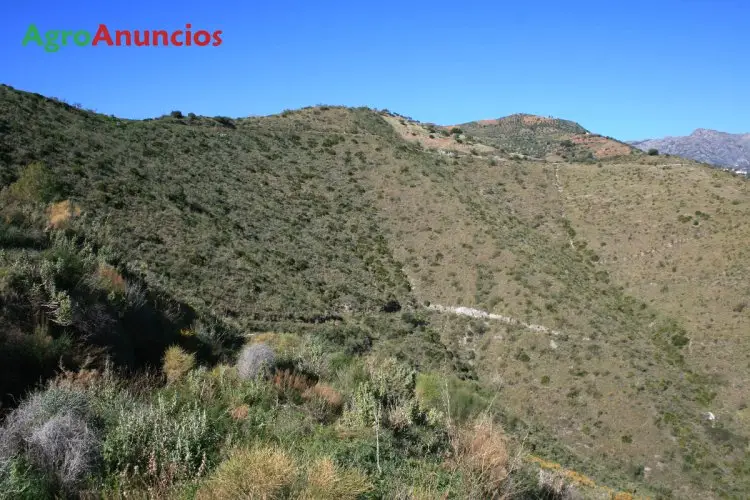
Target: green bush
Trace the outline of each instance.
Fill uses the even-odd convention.
[[[47,478],[38,472],[22,458],[13,458],[5,460],[0,459],[0,500],[44,500],[54,498],[54,488]]]
[[[47,203],[56,199],[60,194],[60,185],[56,179],[52,171],[42,163],[32,163],[22,170],[19,177],[14,183],[9,186],[5,192],[7,197],[14,201],[38,203]]]
[[[462,380],[452,376],[447,376],[436,373],[421,373],[417,376],[415,392],[417,401],[421,411],[432,410],[447,414],[450,407],[450,418],[457,422],[466,421],[478,415],[487,409],[489,405],[489,401],[480,391],[479,385],[475,382]]]
[[[129,474],[137,466],[139,474],[150,480],[156,480],[168,471],[174,479],[194,478],[205,465],[207,458],[215,453],[217,444],[221,436],[217,435],[207,417],[206,411],[195,401],[188,403],[181,403],[176,396],[169,398],[159,395],[155,402],[126,404],[120,408],[115,426],[109,430],[104,440],[103,453],[107,471],[111,474]]]

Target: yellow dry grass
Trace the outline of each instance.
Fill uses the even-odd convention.
[[[194,367],[196,362],[194,354],[188,353],[178,346],[174,345],[167,349],[164,356],[162,369],[167,379],[167,383],[174,383],[182,378]]]
[[[509,453],[507,448],[508,442],[504,432],[491,421],[490,417],[481,417],[469,427],[457,430],[453,438],[454,457],[455,465],[458,469],[466,471],[476,478],[482,490],[488,493],[499,491],[508,476]]]
[[[267,345],[272,348],[277,355],[282,357],[293,354],[293,353],[300,345],[302,341],[300,336],[288,333],[270,332],[264,332],[255,334],[249,339],[249,343],[253,344],[262,343]]]
[[[337,466],[329,457],[323,457],[314,462],[308,471],[307,484],[300,498],[306,500],[354,500],[360,495],[371,490],[373,486],[365,475],[356,469],[348,469]]]
[[[47,227],[51,229],[60,229],[67,226],[68,222],[72,219],[81,215],[81,207],[73,203],[69,200],[65,200],[50,205],[47,210],[48,222]]]
[[[286,493],[295,481],[297,474],[297,467],[294,461],[287,452],[278,447],[272,446],[259,446],[254,448],[234,450],[230,457],[219,465],[211,477],[197,493],[196,498],[200,500],[241,499],[261,499],[268,500],[286,497]]]

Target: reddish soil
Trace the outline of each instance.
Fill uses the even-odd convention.
[[[608,157],[626,155],[630,153],[630,148],[626,145],[617,142],[600,136],[588,135],[579,135],[581,134],[571,136],[571,141],[576,144],[584,145],[591,150],[595,157],[600,158],[604,158]]]

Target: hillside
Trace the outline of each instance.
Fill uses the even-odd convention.
[[[503,118],[477,121],[459,125],[450,128],[457,128],[469,135],[502,150],[534,157],[543,158],[550,156],[549,160],[590,161],[619,156],[625,156],[632,153],[631,147],[613,139],[592,133],[576,123],[568,120],[524,114],[516,114]]]
[[[61,356],[71,369],[110,351],[119,365],[156,369],[167,346],[178,343],[207,367],[232,363],[245,338],[273,345],[284,369],[291,366],[340,393],[339,407],[352,409],[367,393],[356,381],[378,386],[385,378],[372,364],[385,357],[416,370],[415,386],[388,385],[377,401],[403,404],[412,391],[424,409],[378,431],[350,430],[352,413],[325,413],[319,423],[306,420],[312,404],[282,379],[282,398],[258,392],[246,396],[240,435],[279,444],[306,456],[331,449],[337,464],[356,464],[373,484],[372,497],[418,498],[415,488],[429,497],[478,494],[472,473],[457,467],[459,452],[450,460],[443,427],[428,425],[426,400],[449,416],[445,429],[486,411],[504,427],[523,464],[513,483],[528,492],[539,472],[567,470],[564,480],[592,499],[614,489],[655,497],[696,498],[740,497],[750,486],[749,426],[742,367],[750,353],[750,308],[746,307],[750,196],[744,179],[691,162],[675,166],[616,144],[616,154],[595,153],[586,137],[605,140],[573,123],[518,116],[486,124],[465,124],[459,132],[369,109],[320,106],[259,118],[201,117],[178,112],[153,120],[131,121],[96,114],[6,87],[0,88],[0,158],[4,199],[0,258],[3,373],[23,371],[21,363],[51,377]],[[197,384],[184,391],[230,398],[208,380],[188,378]],[[36,381],[6,378],[2,393],[18,397]],[[212,475],[227,458],[223,448],[206,445]]]
[[[657,139],[649,139],[638,141],[631,141],[630,144],[644,151],[651,149],[657,149],[660,153],[675,155],[710,164],[746,172],[750,171],[750,134],[733,134],[705,129],[698,129],[688,136],[676,137],[668,137]]]

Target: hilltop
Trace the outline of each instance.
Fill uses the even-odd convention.
[[[504,150],[534,157],[567,160],[572,161],[591,161],[620,156],[626,156],[633,153],[632,148],[611,138],[592,133],[576,123],[568,120],[525,114],[516,114],[507,117],[471,122],[455,126],[468,134],[476,137],[487,143]]]
[[[656,149],[661,153],[679,156],[714,165],[747,172],[750,168],[750,134],[733,134],[707,129],[697,129],[688,136],[676,137],[668,137],[657,139],[650,139],[628,142],[633,146],[645,151]]]
[[[158,370],[167,347],[177,344],[205,368],[190,370],[178,387],[200,408],[208,406],[211,426],[246,443],[259,441],[308,458],[328,453],[338,466],[356,467],[372,485],[372,497],[465,496],[496,484],[468,465],[471,446],[454,448],[457,425],[487,434],[486,414],[508,434],[501,440],[522,459],[511,467],[516,496],[552,494],[548,473],[591,498],[617,490],[657,497],[736,497],[750,488],[746,389],[741,369],[750,354],[750,308],[746,307],[750,197],[745,179],[690,161],[675,164],[592,133],[572,122],[519,115],[491,122],[442,127],[367,108],[319,106],[254,118],[205,117],[177,111],[156,119],[137,121],[96,114],[45,97],[2,87],[0,91],[0,157],[4,198],[0,261],[2,388],[9,406],[40,378],[55,375],[60,359],[71,372],[109,353],[118,367]],[[246,340],[271,346],[278,360],[273,381],[250,388],[225,377]],[[132,389],[138,404],[172,396],[174,386],[156,377]],[[211,475],[219,474],[232,446],[208,440],[201,443]],[[106,436],[120,436],[116,418],[106,412]],[[312,386],[334,407],[316,407]],[[99,477],[104,483],[123,471],[116,469]],[[288,491],[312,487],[300,478]],[[373,417],[380,403],[387,417]]]

